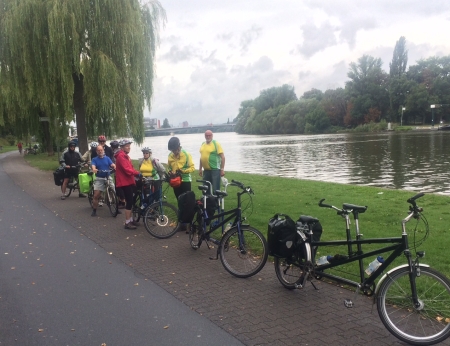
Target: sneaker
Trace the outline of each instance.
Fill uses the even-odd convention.
[[[134,226],[132,222],[128,222],[130,223],[126,223],[124,227],[126,229],[136,229],[137,227],[135,225]]]
[[[99,201],[98,206],[101,207],[103,206],[103,201]]]
[[[66,197],[63,195],[61,196],[61,200],[65,200]]]
[[[81,193],[79,194],[79,198],[83,198],[87,197],[85,194]]]
[[[96,211],[94,208],[91,214],[92,217],[98,216],[96,215]]]

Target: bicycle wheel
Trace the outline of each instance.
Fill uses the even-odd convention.
[[[414,277],[420,306],[415,308],[412,298],[409,274],[409,267],[399,268],[388,275],[381,284],[378,291],[377,302],[378,313],[382,322],[389,331],[400,340],[413,345],[431,345],[442,341],[449,337],[450,333],[450,282],[445,276],[434,270],[420,265],[420,273]]]
[[[72,179],[73,178],[69,179],[68,185],[67,185],[65,194],[64,195],[65,197],[69,197],[70,196],[73,189],[73,185],[74,183]],[[70,183],[70,187],[69,185]]]
[[[264,266],[267,260],[268,254],[268,248],[266,240],[259,230],[246,225],[242,225],[241,228],[242,238],[242,242],[239,241],[239,233],[236,226],[230,229],[222,238],[219,251],[222,264],[229,273],[237,277],[244,278],[254,275],[260,271]]]
[[[177,213],[177,209],[172,205],[166,202],[155,202],[146,208],[145,213],[143,217],[145,227],[148,233],[157,238],[162,239],[168,238],[172,236],[177,232],[178,218]]]
[[[196,214],[196,215],[191,223],[189,233],[189,239],[190,245],[194,250],[198,249],[201,245],[203,238],[202,240],[203,230],[203,219],[200,214]]]
[[[116,194],[113,188],[109,186],[107,186],[105,194],[106,203],[112,216],[115,217],[118,215],[118,199]]]
[[[133,220],[137,222],[140,220],[141,214],[142,211],[140,207],[141,205],[140,197],[141,196],[137,195],[134,200],[134,202],[132,208],[132,212]]]
[[[278,279],[283,286],[288,289],[296,289],[296,284],[300,279],[304,273],[304,263],[300,263],[293,259],[288,259],[275,257],[274,260],[275,272]]]
[[[90,188],[88,194],[88,200],[92,209],[93,206],[93,202],[94,192],[94,187],[92,183],[91,182]]]

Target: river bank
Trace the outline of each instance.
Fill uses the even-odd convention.
[[[233,179],[243,182],[247,186],[251,186],[256,195],[245,197],[243,205],[244,215],[246,215],[250,224],[267,234],[267,224],[270,217],[277,213],[285,213],[295,220],[301,215],[310,215],[320,219],[324,229],[322,240],[344,239],[345,235],[345,223],[343,219],[330,209],[318,207],[318,203],[322,198],[326,198],[326,203],[341,207],[343,203],[349,203],[368,206],[368,210],[360,216],[360,226],[361,232],[366,238],[385,237],[397,237],[401,235],[401,220],[407,215],[408,207],[406,200],[416,194],[415,192],[366,186],[360,186],[304,180],[235,172],[227,172],[226,176],[229,181]],[[418,205],[424,208],[424,213],[430,224],[430,235],[426,243],[417,250],[426,250],[427,257],[423,261],[450,276],[450,258],[444,255],[450,246],[450,197],[430,193],[418,200]],[[24,157],[30,164],[45,170],[45,157],[41,155]],[[232,208],[235,204],[237,188],[229,187],[227,191],[229,195],[226,199],[226,208]],[[411,248],[413,245],[413,238],[415,226],[415,221],[411,221],[408,225]],[[177,204],[172,190],[169,186],[165,194],[170,203]],[[192,175],[193,179],[192,190],[200,197],[195,180],[200,178],[196,170]],[[421,222],[417,226],[416,237],[421,238],[426,230]],[[47,168],[50,175],[55,166],[54,162],[52,168]],[[251,205],[250,198],[253,203],[253,208],[245,208]],[[336,254],[343,250],[335,248]],[[399,261],[404,262],[403,257]]]

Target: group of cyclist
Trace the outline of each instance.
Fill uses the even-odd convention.
[[[168,157],[168,173],[160,162],[152,157],[152,150],[147,147],[142,148],[143,157],[139,161],[139,171],[135,169],[129,156],[132,141],[126,139],[110,141],[110,146],[106,146],[106,139],[105,135],[100,135],[97,142],[92,142],[88,151],[81,156],[75,149],[77,144],[71,140],[68,145],[68,150],[64,152],[61,161],[64,167],[64,180],[61,188],[62,194],[61,199],[65,200],[65,191],[70,177],[78,175],[80,162],[90,163],[93,171],[96,175],[94,183],[94,193],[91,216],[96,216],[101,194],[105,189],[110,169],[115,169],[115,181],[116,191],[119,201],[119,209],[125,209],[125,229],[136,229],[139,223],[132,217],[133,196],[136,192],[136,183],[141,177],[150,178],[154,183],[154,187],[160,188],[162,180],[178,180],[178,183],[171,184],[177,199],[184,192],[191,191],[192,173],[195,169],[191,154],[182,148],[178,137],[171,137],[168,143],[168,149],[170,153]],[[224,169],[225,159],[221,145],[217,142],[212,140],[212,132],[208,130],[205,134],[205,140],[200,149],[200,165],[199,174],[212,183],[214,191],[220,189],[220,177],[224,175]],[[79,197],[87,197],[80,192]]]

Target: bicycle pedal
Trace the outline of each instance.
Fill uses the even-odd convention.
[[[353,306],[353,303],[351,299],[345,299],[344,302],[345,307],[350,308],[354,307]]]

